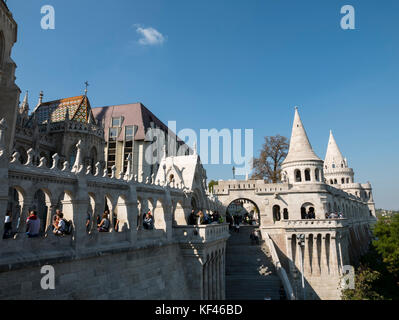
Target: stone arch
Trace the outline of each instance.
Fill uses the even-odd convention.
[[[189,213],[185,212],[185,211],[183,207],[183,202],[182,200],[178,200],[173,203],[173,211],[174,221],[176,225],[187,225],[188,223],[188,218],[187,214]]]
[[[159,198],[160,199],[157,199],[152,202],[153,206],[153,210],[152,210],[154,221],[154,228],[157,229],[164,230],[166,233],[166,219],[164,203],[163,199]]]
[[[60,198],[60,206],[64,216],[64,219],[73,221],[73,193],[68,190],[64,190],[61,194],[59,200]]]
[[[315,219],[316,215],[315,208],[314,204],[310,202],[305,202],[307,203],[302,204],[301,209],[301,218],[304,219]]]
[[[43,235],[47,230],[48,231],[52,224],[52,211],[51,209],[53,205],[52,196],[51,192],[46,188],[38,188],[34,194],[33,201],[33,209],[37,211],[38,216],[40,220],[40,231]]]
[[[120,232],[126,231],[130,229],[130,226],[128,218],[128,211],[126,203],[126,199],[124,195],[120,195],[117,200],[116,210],[117,222],[114,226],[115,231]]]
[[[9,188],[9,194],[8,198],[7,211],[9,210],[11,211],[12,221],[12,231],[15,231],[19,229],[19,226],[21,222],[21,219],[25,219],[22,216],[22,211],[24,207],[26,196],[25,190],[22,187],[18,186],[13,186]]]
[[[247,212],[249,217],[257,223],[255,224],[260,224],[260,211],[259,207],[255,201],[248,198],[237,198],[233,200],[226,206],[226,215],[235,216],[233,215],[238,214],[244,216],[245,216]],[[244,208],[244,204],[248,203],[254,206],[249,211],[249,213],[248,210]],[[242,209],[237,208],[241,205]],[[234,206],[236,207],[234,210]]]

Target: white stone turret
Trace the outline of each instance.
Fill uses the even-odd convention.
[[[354,173],[353,169],[348,167],[348,162],[343,156],[337,144],[333,135],[331,130],[327,149],[326,156],[324,162],[324,171],[326,183],[333,185],[339,185],[350,184],[354,183]]]
[[[324,181],[323,174],[323,162],[315,153],[312,148],[298,112],[297,106],[295,109],[295,114],[292,131],[289,150],[287,156],[282,165],[282,174],[288,182],[293,184],[304,183],[321,183]]]

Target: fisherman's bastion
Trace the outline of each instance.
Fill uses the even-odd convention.
[[[211,300],[264,298],[297,300],[340,299],[341,281],[346,266],[355,263],[361,254],[367,250],[370,239],[370,228],[376,219],[371,185],[355,182],[354,171],[341,153],[331,132],[324,162],[313,151],[297,108],[295,112],[288,155],[282,166],[282,182],[269,185],[262,180],[240,180],[219,181],[212,193],[208,191],[207,176],[196,149],[187,146],[173,134],[168,137],[185,152],[173,155],[165,146],[157,164],[147,164],[144,152],[153,145],[147,131],[156,128],[168,134],[168,128],[141,103],[100,107],[91,107],[87,90],[81,95],[46,102],[43,91],[31,109],[28,94],[23,95],[15,82],[16,65],[11,58],[12,47],[17,41],[18,27],[4,0],[0,1],[0,234],[3,235],[6,212],[11,211],[14,237],[0,240],[0,299],[156,299]],[[257,216],[255,225],[242,227],[239,234],[230,231],[226,214],[237,202]],[[72,222],[73,232],[61,238],[51,233],[52,219],[57,209],[63,210],[64,218]],[[191,211],[218,212],[223,217],[222,222],[204,225],[189,225]],[[27,215],[31,209],[36,210],[42,223],[39,238],[27,238],[25,232]],[[55,289],[43,290],[41,286],[41,267],[51,265],[55,270]],[[97,233],[96,218],[106,210],[110,212],[111,227],[109,232]],[[143,217],[149,209],[154,217],[154,230],[142,228]],[[259,229],[261,236],[260,244],[249,246],[249,231]],[[333,212],[338,214],[334,219],[328,216]]]

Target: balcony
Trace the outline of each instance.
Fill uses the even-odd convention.
[[[293,220],[285,220],[278,222],[286,229],[321,229],[338,228],[342,228],[347,226],[348,220],[344,218],[345,219],[315,219]]]
[[[229,236],[229,225],[226,223],[222,224],[198,225],[193,226],[189,225],[181,226],[173,226],[173,234],[176,239],[182,242],[189,243],[202,243],[214,241],[221,239],[227,239]]]

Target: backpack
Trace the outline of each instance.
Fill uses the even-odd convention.
[[[68,221],[65,219],[62,220],[65,222],[65,227],[64,234],[69,235],[72,233],[72,229],[73,229],[72,225],[72,221],[70,221],[72,220]]]

